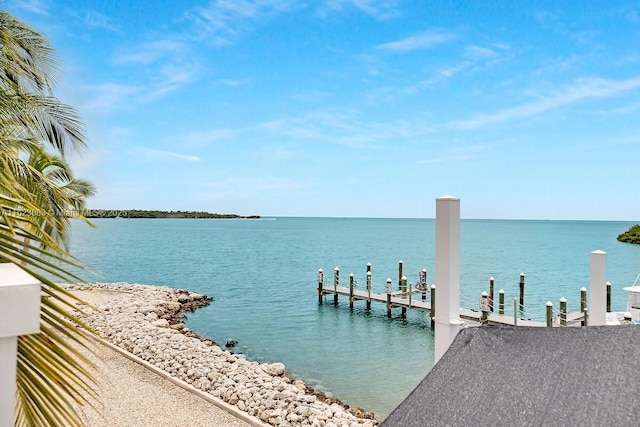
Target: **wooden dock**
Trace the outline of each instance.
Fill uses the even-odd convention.
[[[356,301],[365,301],[367,310],[371,308],[372,303],[380,303],[385,304],[387,311],[387,316],[391,317],[392,309],[401,309],[402,317],[406,316],[406,310],[417,310],[429,313],[431,318],[431,326],[434,327],[435,313],[435,285],[426,286],[426,270],[423,290],[413,289],[410,284],[407,289],[406,277],[401,277],[398,291],[391,291],[391,280],[387,279],[387,293],[377,293],[371,291],[370,273],[367,273],[367,289],[356,289],[353,275],[350,275],[350,287],[338,286],[338,279],[334,279],[334,283],[324,286],[323,270],[320,268],[318,278],[318,302],[322,304],[325,296],[332,295],[334,304],[338,304],[338,296],[348,297],[351,310]],[[463,320],[486,325],[508,325],[537,327],[560,326],[584,326],[585,316],[583,312],[566,313],[566,309],[557,316],[556,321],[549,321],[554,316],[547,313],[547,321],[533,320],[521,317],[517,308],[517,301],[514,301],[513,315],[505,315],[503,294],[501,296],[498,311],[494,312],[493,301],[490,300],[489,308],[480,309],[481,303],[478,310],[466,308],[459,308],[459,317]],[[485,292],[482,298],[489,297]]]

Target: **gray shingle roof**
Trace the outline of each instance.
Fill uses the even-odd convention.
[[[381,426],[481,426],[486,425],[509,426],[561,426],[640,425],[640,326],[603,326],[558,328],[498,327],[487,326],[462,330],[442,358],[414,390],[383,422]]]

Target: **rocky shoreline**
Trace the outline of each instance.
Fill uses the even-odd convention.
[[[225,350],[209,339],[200,336],[186,328],[183,322],[183,314],[209,304],[211,299],[207,296],[181,289],[124,283],[108,283],[67,287],[68,291],[83,290],[117,292],[125,295],[94,306],[98,311],[85,308],[87,315],[83,318],[102,338],[140,358],[175,377],[236,407],[246,413],[274,426],[374,426],[378,424],[373,414],[358,408],[351,408],[337,400],[315,391],[300,380],[290,377],[283,363],[262,363],[248,360],[242,355],[237,355]]]

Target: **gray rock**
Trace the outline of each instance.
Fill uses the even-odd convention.
[[[269,364],[262,364],[261,367],[264,372],[270,375],[275,376],[279,376],[284,375],[286,371],[285,369],[285,365],[282,363],[273,363]]]

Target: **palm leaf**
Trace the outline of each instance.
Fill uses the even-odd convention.
[[[95,397],[94,384],[90,374],[91,362],[78,350],[86,346],[86,338],[75,325],[85,326],[76,315],[78,298],[56,283],[81,282],[74,271],[82,271],[82,264],[68,253],[67,246],[70,213],[74,210],[80,215],[72,215],[86,221],[82,214],[86,199],[96,191],[89,181],[76,179],[64,158],[68,150],[77,150],[85,146],[83,127],[78,115],[73,108],[60,102],[53,94],[53,84],[59,72],[52,50],[47,40],[27,25],[4,11],[0,11],[0,262],[14,262],[42,283],[41,314],[41,333],[18,338],[16,424],[33,426],[52,425],[76,426],[82,424],[71,402],[87,403],[88,399]]]

